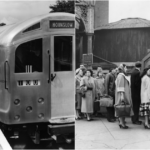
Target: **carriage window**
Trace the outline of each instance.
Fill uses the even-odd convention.
[[[58,36],[54,37],[54,71],[71,71],[72,69],[72,36]]]
[[[37,23],[33,25],[23,31],[23,33],[24,33],[38,29],[40,29],[40,23]]]
[[[42,72],[42,39],[35,39],[37,40],[33,40],[22,44],[18,46],[17,50],[16,48],[15,59],[15,73],[29,73],[38,72]]]

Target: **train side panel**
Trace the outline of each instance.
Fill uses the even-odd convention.
[[[4,69],[6,69],[5,64],[6,64],[6,60],[10,59],[9,58],[8,55],[9,57],[9,47],[7,47],[8,51],[7,49],[7,52],[5,47],[0,46],[0,122],[2,119],[3,123],[6,123],[9,118],[10,114],[9,113],[11,105],[10,95],[10,91],[5,88],[7,88],[6,85],[8,86],[9,85],[9,75],[7,74],[8,76],[6,76],[6,72],[9,71]],[[8,67],[10,67],[9,65]]]

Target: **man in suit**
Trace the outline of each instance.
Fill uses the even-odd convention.
[[[141,101],[140,93],[141,89],[141,79],[140,74],[141,64],[140,62],[136,62],[135,65],[135,67],[131,75],[131,89],[132,101],[133,105],[134,117],[133,115],[131,119],[133,124],[141,125],[142,123],[142,121],[139,121],[139,109]]]
[[[106,95],[108,95],[112,97],[113,99],[113,104],[115,100],[115,82],[116,76],[115,78],[116,70],[114,67],[113,69],[111,69],[109,73],[106,75],[104,85],[105,83],[105,91]],[[114,107],[106,107],[107,111],[107,118],[108,122],[115,122],[114,111]]]

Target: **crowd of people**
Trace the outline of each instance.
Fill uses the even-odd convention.
[[[95,102],[105,96],[110,96],[113,100],[113,106],[111,107],[106,107],[107,113],[107,120],[110,122],[114,122],[118,120],[119,126],[122,129],[128,129],[127,122],[126,124],[125,117],[127,116],[117,116],[117,114],[115,110],[115,106],[124,102],[129,105],[131,106],[131,108],[129,113],[131,118],[132,123],[136,125],[141,125],[142,121],[139,120],[139,115],[144,116],[144,125],[145,129],[150,129],[149,119],[150,109],[150,66],[146,67],[142,73],[141,70],[141,64],[140,62],[136,62],[131,74],[130,77],[127,74],[127,66],[124,64],[120,64],[120,66],[116,68],[111,69],[107,75],[103,74],[103,69],[100,67],[97,68],[97,72],[94,76],[92,69],[87,69],[84,65],[80,65],[80,69],[79,67],[76,71],[75,81],[76,83],[76,120],[81,119],[86,117],[87,121],[93,120],[93,114],[95,114],[95,108],[94,106]],[[99,105],[99,103],[95,104]]]

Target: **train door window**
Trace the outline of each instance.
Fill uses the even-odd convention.
[[[43,69],[42,68],[42,39],[34,39],[36,40],[29,41],[18,46],[15,53],[15,73],[27,73],[42,72]]]
[[[72,36],[55,36],[54,39],[54,71],[72,71],[72,40],[73,40]]]

